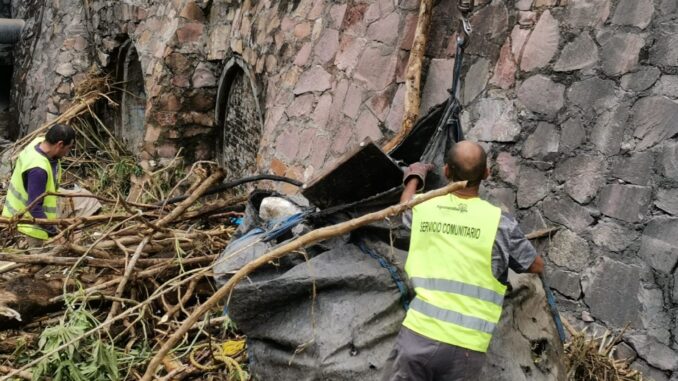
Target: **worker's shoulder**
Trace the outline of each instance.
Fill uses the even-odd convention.
[[[517,225],[518,223],[516,217],[511,213],[505,210],[501,209],[501,213],[500,220],[505,222],[511,224]]]
[[[504,231],[508,232],[512,235],[518,234],[523,234],[518,221],[514,215],[509,212],[502,210],[499,222],[498,229]]]
[[[34,139],[20,150],[18,155],[18,159],[32,161],[39,158],[45,157],[43,153],[38,150],[38,146],[43,140],[44,142],[44,137],[39,137]]]

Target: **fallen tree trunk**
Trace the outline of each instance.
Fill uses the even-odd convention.
[[[20,275],[0,284],[0,326],[6,328],[22,326],[32,322],[37,318],[45,316],[47,313],[61,309],[64,298],[64,278],[56,274],[52,277],[35,277],[31,275]],[[131,300],[122,297],[120,290],[126,281],[154,278],[160,280],[170,277],[178,272],[180,268],[186,270],[201,266],[207,266],[216,259],[217,255],[184,259],[170,258],[138,259],[135,268],[149,267],[137,273],[131,272],[97,284],[102,278],[92,273],[90,277],[83,273],[77,283],[90,287],[83,290],[78,290],[69,295],[85,300],[110,300],[114,303]],[[115,268],[119,271],[123,269],[130,269],[131,262],[126,263],[125,259],[118,259],[106,260],[90,258],[77,258],[4,254],[0,254],[0,260],[12,260],[24,264],[41,265],[72,266],[76,264],[91,267],[102,267]],[[68,289],[77,284],[71,279]],[[196,285],[191,286],[194,290]]]
[[[9,336],[8,334],[6,337],[4,333],[0,335],[0,354],[11,354],[15,352],[19,346],[32,347],[38,342],[39,338],[39,334],[35,333],[27,332],[23,332]]]

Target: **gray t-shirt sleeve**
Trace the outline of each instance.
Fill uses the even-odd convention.
[[[527,271],[538,255],[534,247],[525,236],[520,228],[516,219],[508,213],[502,212],[495,241],[492,252],[492,268],[493,274],[501,283],[507,283],[508,279],[508,269],[510,268],[517,273],[523,273]]]
[[[402,213],[402,222],[406,229],[411,229],[412,223],[412,216],[413,214],[412,209],[408,209]]]

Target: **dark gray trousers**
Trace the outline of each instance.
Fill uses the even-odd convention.
[[[388,358],[384,370],[382,381],[455,381],[476,380],[485,360],[485,353],[470,350],[429,339],[414,332],[406,327],[402,327],[397,337],[395,346]]]

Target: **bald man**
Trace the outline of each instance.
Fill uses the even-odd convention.
[[[404,224],[411,228],[411,241],[405,269],[414,287],[416,295],[411,304],[385,368],[384,380],[432,381],[475,380],[483,365],[492,334],[501,314],[503,298],[508,282],[508,271],[539,273],[543,272],[543,261],[521,231],[515,219],[479,197],[479,188],[482,180],[488,178],[487,157],[483,148],[475,142],[463,141],[454,145],[447,155],[444,174],[450,181],[468,181],[467,187],[447,195],[438,197],[417,205],[403,216]],[[400,201],[410,200],[418,190],[423,189],[426,174],[434,167],[430,164],[414,163],[405,172],[405,188]]]

